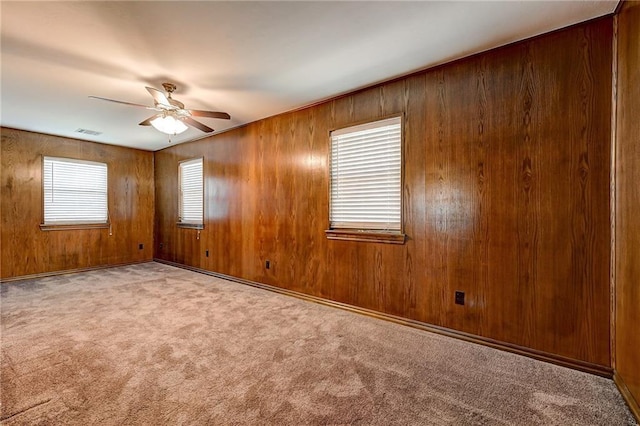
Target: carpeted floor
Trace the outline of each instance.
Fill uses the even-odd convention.
[[[530,424],[585,425],[631,425],[635,423],[612,381],[493,349],[332,308],[157,263],[151,263],[1,285],[1,414],[2,424],[86,424],[337,425],[526,425]]]

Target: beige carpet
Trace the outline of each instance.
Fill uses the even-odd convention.
[[[629,425],[635,423],[612,381],[481,346],[156,263],[144,264],[1,285],[1,414],[2,424],[86,424],[337,425],[526,425],[530,424],[585,425]]]

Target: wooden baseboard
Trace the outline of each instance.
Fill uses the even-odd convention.
[[[613,380],[628,406],[631,412],[634,416],[637,422],[640,423],[640,406],[638,402],[633,396],[622,378],[617,371],[614,371]]]
[[[61,275],[97,270],[114,267],[131,265],[136,264],[148,263],[154,260],[144,260],[142,261],[137,261],[103,265],[95,266],[91,267],[70,269],[57,271],[53,271],[35,274],[25,275],[0,279],[0,284],[6,283],[47,277]]]
[[[308,301],[334,307],[353,312],[431,332],[498,349],[539,360],[593,374],[609,378],[613,378],[613,372],[611,368],[565,357],[521,346],[463,332],[429,324],[414,320],[375,311],[298,292],[252,281],[194,267],[156,258],[154,261],[208,275],[294,297]]]

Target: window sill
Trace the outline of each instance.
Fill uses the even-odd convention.
[[[110,224],[108,223],[88,223],[86,224],[40,224],[40,229],[43,231],[50,231],[73,230],[99,229],[105,229],[109,228]]]
[[[204,224],[191,224],[187,223],[177,222],[177,226],[180,228],[191,229],[195,229],[200,230],[204,229]]]
[[[382,243],[393,244],[404,244],[406,237],[405,233],[378,231],[371,231],[352,229],[354,230],[344,229],[330,229],[325,231],[328,240],[339,240]]]

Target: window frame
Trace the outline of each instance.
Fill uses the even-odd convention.
[[[404,244],[406,240],[404,214],[404,197],[405,141],[405,116],[403,112],[394,114],[382,116],[371,119],[354,122],[338,127],[330,129],[328,134],[329,154],[327,173],[328,192],[327,228],[325,231],[326,238],[330,240],[338,240],[395,244]],[[400,230],[385,230],[362,228],[343,228],[331,226],[332,180],[331,174],[332,166],[332,132],[352,127],[369,124],[394,118],[399,118],[400,124]]]
[[[39,226],[42,231],[72,230],[95,229],[103,229],[110,228],[109,189],[109,164],[104,162],[82,159],[71,157],[63,157],[46,155],[42,154],[41,159],[41,222]],[[70,162],[81,163],[90,163],[103,165],[106,167],[107,179],[106,196],[107,200],[106,221],[102,222],[81,221],[70,223],[45,223],[45,217],[45,158]]]
[[[178,196],[177,215],[178,219],[176,225],[180,228],[195,229],[200,230],[204,229],[205,207],[205,171],[204,169],[205,163],[203,155],[202,157],[195,157],[179,161],[178,164]],[[182,222],[180,215],[180,207],[182,203],[182,191],[181,187],[182,177],[182,164],[197,161],[195,160],[200,160],[202,164],[202,223]]]

